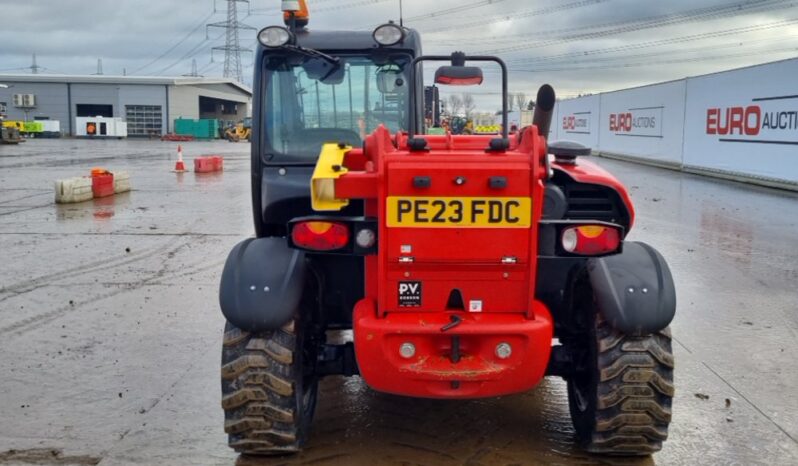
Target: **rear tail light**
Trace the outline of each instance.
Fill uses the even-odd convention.
[[[581,225],[567,228],[562,231],[561,240],[561,245],[565,251],[572,254],[592,256],[606,254],[616,251],[620,246],[621,239],[619,230],[612,227],[600,225]]]
[[[349,244],[350,234],[348,226],[345,223],[324,221],[305,221],[294,224],[291,234],[291,239],[294,244],[301,248],[318,251],[330,251],[342,249]]]

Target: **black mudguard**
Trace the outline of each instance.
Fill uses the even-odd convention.
[[[288,248],[286,238],[269,237],[245,240],[235,246],[229,254],[222,274],[219,297],[222,312],[227,320],[237,327],[249,331],[264,331],[278,328],[286,324],[291,319],[299,305],[305,281],[306,265],[304,252]]]
[[[668,266],[661,254],[648,244],[637,242],[624,242],[623,253],[615,255],[591,259],[586,264],[595,299],[604,318],[616,329],[626,334],[637,336],[650,334],[666,328],[675,316],[676,298],[674,283]]]

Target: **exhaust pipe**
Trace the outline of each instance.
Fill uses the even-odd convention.
[[[556,98],[554,89],[549,84],[544,84],[538,91],[533,119],[533,123],[538,129],[540,135],[547,139],[548,137],[553,115],[553,109],[555,104]]]

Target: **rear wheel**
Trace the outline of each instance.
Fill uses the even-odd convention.
[[[222,406],[225,412],[225,430],[228,434],[230,447],[243,454],[262,455],[279,454],[299,451],[305,442],[317,400],[318,381],[308,363],[312,361],[313,350],[311,339],[307,338],[309,332],[300,319],[296,318],[278,330],[250,334],[228,323],[225,328],[222,355]]]
[[[578,363],[579,372],[568,380],[569,406],[573,423],[580,443],[588,452],[613,455],[648,455],[660,450],[668,434],[668,426],[671,419],[671,403],[674,392],[673,379],[674,363],[669,329],[643,337],[629,336],[615,330],[597,314],[586,346]]]

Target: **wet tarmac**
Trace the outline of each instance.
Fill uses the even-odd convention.
[[[187,160],[204,153],[225,155],[225,172],[216,174],[172,173],[176,144],[151,141],[34,140],[18,146],[0,146],[0,440],[0,464],[116,465],[127,464],[204,465],[246,464],[437,465],[671,465],[798,464],[798,364],[794,355],[798,352],[798,195],[609,160],[598,159],[630,187],[639,214],[631,238],[654,244],[671,263],[677,285],[679,306],[673,326],[677,389],[669,438],[662,451],[650,458],[623,460],[587,456],[574,446],[563,383],[552,378],[530,393],[493,399],[461,402],[407,399],[373,392],[358,379],[330,378],[324,381],[310,443],[301,455],[258,461],[237,457],[226,445],[220,401],[219,360],[223,319],[217,308],[217,281],[228,249],[251,232],[247,144],[184,143]],[[60,206],[53,203],[52,180],[84,174],[92,166],[129,170],[135,191],[102,200]]]

